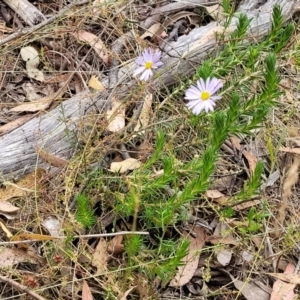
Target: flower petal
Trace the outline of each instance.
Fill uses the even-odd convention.
[[[193,113],[198,115],[198,113],[199,115],[201,111],[205,109],[205,102],[200,102],[199,104],[192,109]]]
[[[201,77],[197,82],[197,85],[199,89],[201,92],[206,90],[205,86],[206,86],[204,81]]]
[[[200,100],[193,100],[189,102],[185,105],[189,108],[192,109],[195,107],[200,105],[201,107],[203,102]]]
[[[140,65],[144,65],[145,63],[144,58],[141,56],[139,56],[136,60],[136,64]]]
[[[163,63],[159,61],[154,63],[153,64],[152,68],[157,68],[161,66],[162,64],[163,66]]]
[[[201,91],[190,89],[186,91],[185,95],[185,99],[199,99],[200,101],[200,92]]]
[[[222,97],[220,96],[211,96],[210,99],[214,101],[220,100]]]
[[[151,69],[146,69],[143,73],[140,78],[141,81],[147,81],[151,76],[152,78],[153,73]]]
[[[145,70],[144,66],[142,66],[140,67],[135,70],[134,69],[133,75],[134,77],[141,73]]]

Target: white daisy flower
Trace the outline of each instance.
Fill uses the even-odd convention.
[[[190,101],[186,104],[188,108],[190,108],[194,114],[200,114],[201,111],[204,110],[207,112],[214,111],[215,102],[221,98],[221,96],[214,95],[223,85],[220,79],[214,78],[208,78],[205,82],[201,77],[197,82],[197,87],[193,85],[186,91],[185,95],[185,99]]]
[[[136,60],[137,65],[138,65],[137,69],[133,72],[133,76],[136,76],[141,73],[140,80],[142,81],[146,81],[151,77],[153,76],[153,70],[158,68],[159,67],[164,64],[160,61],[161,55],[161,51],[148,48],[148,49],[144,50],[142,54]]]

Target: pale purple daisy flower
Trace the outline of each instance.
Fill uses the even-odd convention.
[[[138,74],[142,73],[140,79],[142,81],[146,81],[151,77],[153,76],[153,69],[157,69],[159,67],[164,64],[160,61],[161,53],[161,51],[148,48],[148,49],[144,50],[142,54],[136,60],[136,62],[138,66],[138,68],[134,71],[133,76],[137,76]]]
[[[185,94],[185,99],[189,100],[187,107],[191,109],[194,114],[199,114],[203,110],[207,111],[205,112],[213,111],[217,100],[221,99],[221,96],[213,96],[223,85],[220,79],[214,78],[208,78],[205,82],[201,77],[197,82],[197,87],[192,84]]]

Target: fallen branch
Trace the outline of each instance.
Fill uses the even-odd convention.
[[[27,24],[31,26],[36,25],[46,20],[46,17],[32,4],[26,0],[2,0],[18,15],[19,15],[22,20]]]
[[[17,282],[12,279],[8,278],[4,276],[0,275],[0,281],[8,284],[20,291],[25,293],[38,300],[46,300],[45,298],[30,290],[28,287]]]
[[[53,17],[49,18],[38,24],[30,27],[19,30],[3,39],[0,39],[0,46],[4,45],[13,40],[32,33],[53,22],[64,15],[66,13],[72,9],[73,7],[77,5],[81,5],[85,4],[89,2],[89,0],[85,0],[77,1],[75,0],[75,1],[65,7],[55,15]]]
[[[102,112],[105,104],[111,95],[109,91],[101,92],[94,96],[90,96],[87,90],[65,101],[58,107],[44,115],[32,119],[20,127],[0,138],[0,171],[4,179],[12,176],[19,177],[32,171],[37,167],[45,166],[38,158],[36,151],[36,144],[47,152],[63,159],[70,159],[75,152],[78,141],[78,124],[84,122],[84,115]],[[196,66],[203,60],[208,57],[215,48],[216,44],[215,32],[223,29],[215,21],[205,26],[192,30],[188,35],[180,36],[178,40],[165,45],[163,59],[164,67],[158,70],[159,77],[154,80],[153,90],[158,91],[181,81],[183,77],[192,75]],[[287,1],[283,0],[270,0],[259,6],[259,0],[254,1],[243,1],[237,12],[243,12],[252,20],[248,32],[248,38],[261,39],[269,33],[271,27],[273,6],[277,4],[281,5],[283,15],[286,20],[290,19],[298,7],[300,0]],[[116,76],[118,80],[112,88],[119,99],[123,99],[131,94],[137,86],[137,82],[131,77],[133,64],[128,64],[119,69]],[[232,32],[236,27],[237,18],[234,18],[229,28]],[[102,82],[106,87],[110,86],[107,79]],[[256,4],[257,9],[252,8]]]

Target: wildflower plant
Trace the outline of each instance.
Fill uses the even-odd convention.
[[[187,106],[194,114],[188,114],[189,118],[168,116],[171,109],[160,109],[155,115],[164,121],[153,124],[155,143],[154,150],[142,167],[132,172],[125,180],[128,187],[124,189],[121,179],[118,187],[114,181],[114,211],[125,219],[137,215],[139,225],[143,224],[145,230],[155,232],[151,235],[156,237],[157,247],[148,247],[150,243],[148,238],[127,240],[125,249],[142,272],[152,278],[158,275],[166,282],[172,277],[187,249],[187,245],[170,238],[170,230],[176,228],[177,224],[189,218],[190,206],[195,199],[202,204],[207,200],[203,196],[211,184],[217,160],[220,155],[220,149],[229,136],[250,137],[255,129],[260,127],[268,113],[276,104],[276,100],[280,94],[278,86],[280,80],[276,64],[278,51],[283,48],[293,30],[283,28],[280,6],[275,6],[273,14],[273,27],[268,37],[263,41],[250,45],[245,42],[246,33],[251,21],[245,16],[240,14],[237,20],[237,29],[228,37],[220,36],[223,46],[216,56],[208,59],[199,66],[192,78],[181,83],[170,92],[166,105],[176,106],[179,112],[185,100],[187,100]],[[162,64],[160,60],[161,53],[157,50],[146,49],[136,61],[138,66],[134,73],[142,81],[147,81]],[[258,193],[264,167],[259,162],[250,179],[246,182],[242,191],[233,195],[229,202],[230,205],[245,198],[249,198]],[[181,126],[186,127],[180,140],[177,129]],[[191,138],[186,142],[187,133],[194,136],[195,144],[191,145]],[[165,245],[171,245],[172,253],[166,250]],[[187,154],[182,160],[181,152]],[[105,178],[99,179],[105,185]],[[173,272],[167,272],[167,266]],[[281,35],[275,34],[280,29]],[[206,207],[213,207],[210,202]],[[172,132],[165,129],[174,128]],[[227,20],[233,19],[231,14]],[[218,94],[222,87],[222,95]],[[155,258],[150,261],[146,257]],[[230,27],[230,22],[224,22]]]

